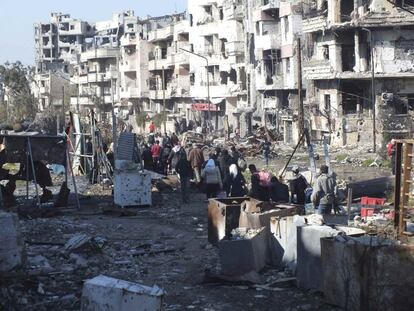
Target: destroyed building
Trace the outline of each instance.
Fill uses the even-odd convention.
[[[412,134],[413,82],[413,36],[412,31],[414,16],[402,8],[397,7],[385,0],[375,0],[339,1],[330,0],[326,1],[309,1],[308,5],[304,5],[303,33],[306,39],[304,50],[306,58],[303,68],[304,75],[309,83],[307,90],[307,99],[309,107],[311,128],[314,137],[320,138],[324,135],[330,135],[332,145],[360,144],[373,144],[374,136],[378,136],[376,144],[385,143],[392,137],[408,137]],[[396,1],[397,5],[412,6],[413,1]],[[373,114],[377,122],[373,122]],[[373,104],[374,97],[375,110]]]
[[[35,67],[34,82],[32,87],[33,93],[38,102],[38,107],[41,112],[51,106],[58,106],[62,105],[62,99],[65,95],[61,93],[64,86],[69,93],[70,85],[69,81],[70,75],[70,64],[77,64],[80,53],[85,50],[85,42],[93,35],[93,26],[86,22],[72,18],[69,14],[55,13],[51,13],[50,20],[48,23],[35,23],[34,28],[35,52]]]

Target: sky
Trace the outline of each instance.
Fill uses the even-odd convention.
[[[0,0],[0,63],[20,61],[27,65],[33,65],[34,61],[34,51],[33,24],[40,22],[48,22],[50,18],[50,12],[59,12],[71,14],[72,17],[93,22],[111,19],[112,13],[121,12],[128,10],[134,10],[136,16],[145,17],[148,15],[153,16],[160,16],[185,11],[187,6],[187,0]]]

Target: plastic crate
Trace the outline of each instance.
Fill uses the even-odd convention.
[[[361,217],[363,218],[370,217],[374,215],[375,209],[373,208],[362,207],[361,210]]]
[[[362,197],[361,200],[361,205],[381,205],[381,206],[385,204],[386,200],[387,199],[381,198],[376,198],[366,197]]]

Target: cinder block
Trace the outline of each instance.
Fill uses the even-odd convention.
[[[252,237],[243,239],[228,240],[224,239],[219,242],[219,256],[221,265],[222,273],[226,275],[242,275],[252,271],[260,272],[265,267],[268,248],[268,243],[266,236],[265,228],[257,229],[257,232]]]
[[[305,226],[297,228],[297,271],[296,275],[297,277],[298,287],[307,290],[313,290],[322,291],[323,287],[323,274],[321,254],[321,238],[332,237],[337,235],[338,231],[327,226]]]
[[[139,284],[125,281],[101,275],[86,281],[83,287],[81,306],[81,311],[135,311],[139,310],[144,311],[157,311],[162,310],[164,291],[157,286],[151,287],[144,286]]]
[[[14,269],[23,265],[24,265],[25,259],[24,244],[20,236],[19,229],[18,219],[15,214],[0,212],[0,272],[6,272]]]

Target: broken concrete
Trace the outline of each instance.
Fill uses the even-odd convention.
[[[0,272],[7,272],[23,265],[25,261],[24,244],[20,236],[18,221],[18,219],[15,214],[0,212]]]
[[[116,279],[102,275],[86,281],[83,288],[82,295],[81,311],[95,311],[99,310],[114,311],[131,311],[129,310],[157,311],[162,310],[163,304],[162,306],[164,291],[157,286],[149,287],[139,284]]]

